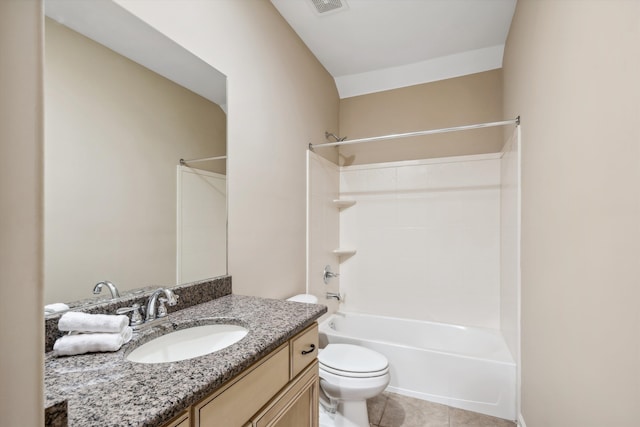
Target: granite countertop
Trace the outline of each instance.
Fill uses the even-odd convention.
[[[141,332],[115,353],[96,353],[58,358],[47,352],[45,359],[45,407],[65,399],[67,403],[69,426],[158,426],[168,421],[192,404],[196,403],[298,333],[327,311],[326,306],[236,295],[229,295],[169,314],[168,322]],[[229,347],[207,355],[178,362],[154,364],[140,364],[127,361],[125,356],[138,345],[175,329],[207,323],[232,323],[239,324],[249,329],[247,336]]]

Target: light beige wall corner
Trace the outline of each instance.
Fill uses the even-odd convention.
[[[0,356],[0,426],[40,426],[44,424],[43,411],[43,333],[44,329],[42,295],[42,125],[43,117],[42,94],[42,6],[40,1],[0,1],[0,94],[0,206],[1,215],[0,228],[0,341],[2,349]]]
[[[585,0],[579,1],[519,0],[504,57],[505,113],[509,116],[522,115],[522,411],[527,427],[637,427],[640,416],[640,285],[640,78],[640,2],[620,0]]]
[[[344,99],[340,100],[340,123],[339,136],[352,139],[497,121],[505,119],[502,112],[502,70],[494,70],[466,76]],[[353,145],[340,147],[340,164],[344,165],[474,154],[499,152],[502,146],[503,138],[500,128],[484,129]]]
[[[305,233],[306,179],[305,156],[308,143],[323,137],[325,129],[337,129],[339,100],[333,79],[313,56],[268,0],[232,0],[169,2],[130,0],[117,0],[120,4],[228,76],[228,117],[229,247],[229,273],[233,275],[234,293],[282,298],[305,290]]]

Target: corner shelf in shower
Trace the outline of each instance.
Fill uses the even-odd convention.
[[[344,249],[341,248],[331,251],[340,258],[340,262],[356,254],[357,251],[354,249]]]
[[[334,199],[333,201],[334,205],[341,209],[347,208],[352,206],[356,204],[356,201],[354,200]]]

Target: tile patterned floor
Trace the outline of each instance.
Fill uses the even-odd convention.
[[[472,412],[462,410],[444,405],[412,398],[389,392],[385,392],[375,398],[368,401],[367,405],[371,427],[515,427],[516,423],[506,420]]]

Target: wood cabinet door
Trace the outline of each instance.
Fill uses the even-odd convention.
[[[254,418],[252,423],[253,427],[318,427],[319,422],[318,401],[319,386],[318,367],[318,362],[314,361],[301,375],[281,392],[278,397],[274,400],[258,414]]]
[[[271,400],[288,382],[289,370],[289,350],[288,345],[284,345],[262,360],[255,366],[223,388],[208,398],[194,406],[194,427],[240,427],[245,425],[257,411]]]
[[[190,415],[189,410],[186,410],[166,424],[165,424],[161,427],[190,427]]]

